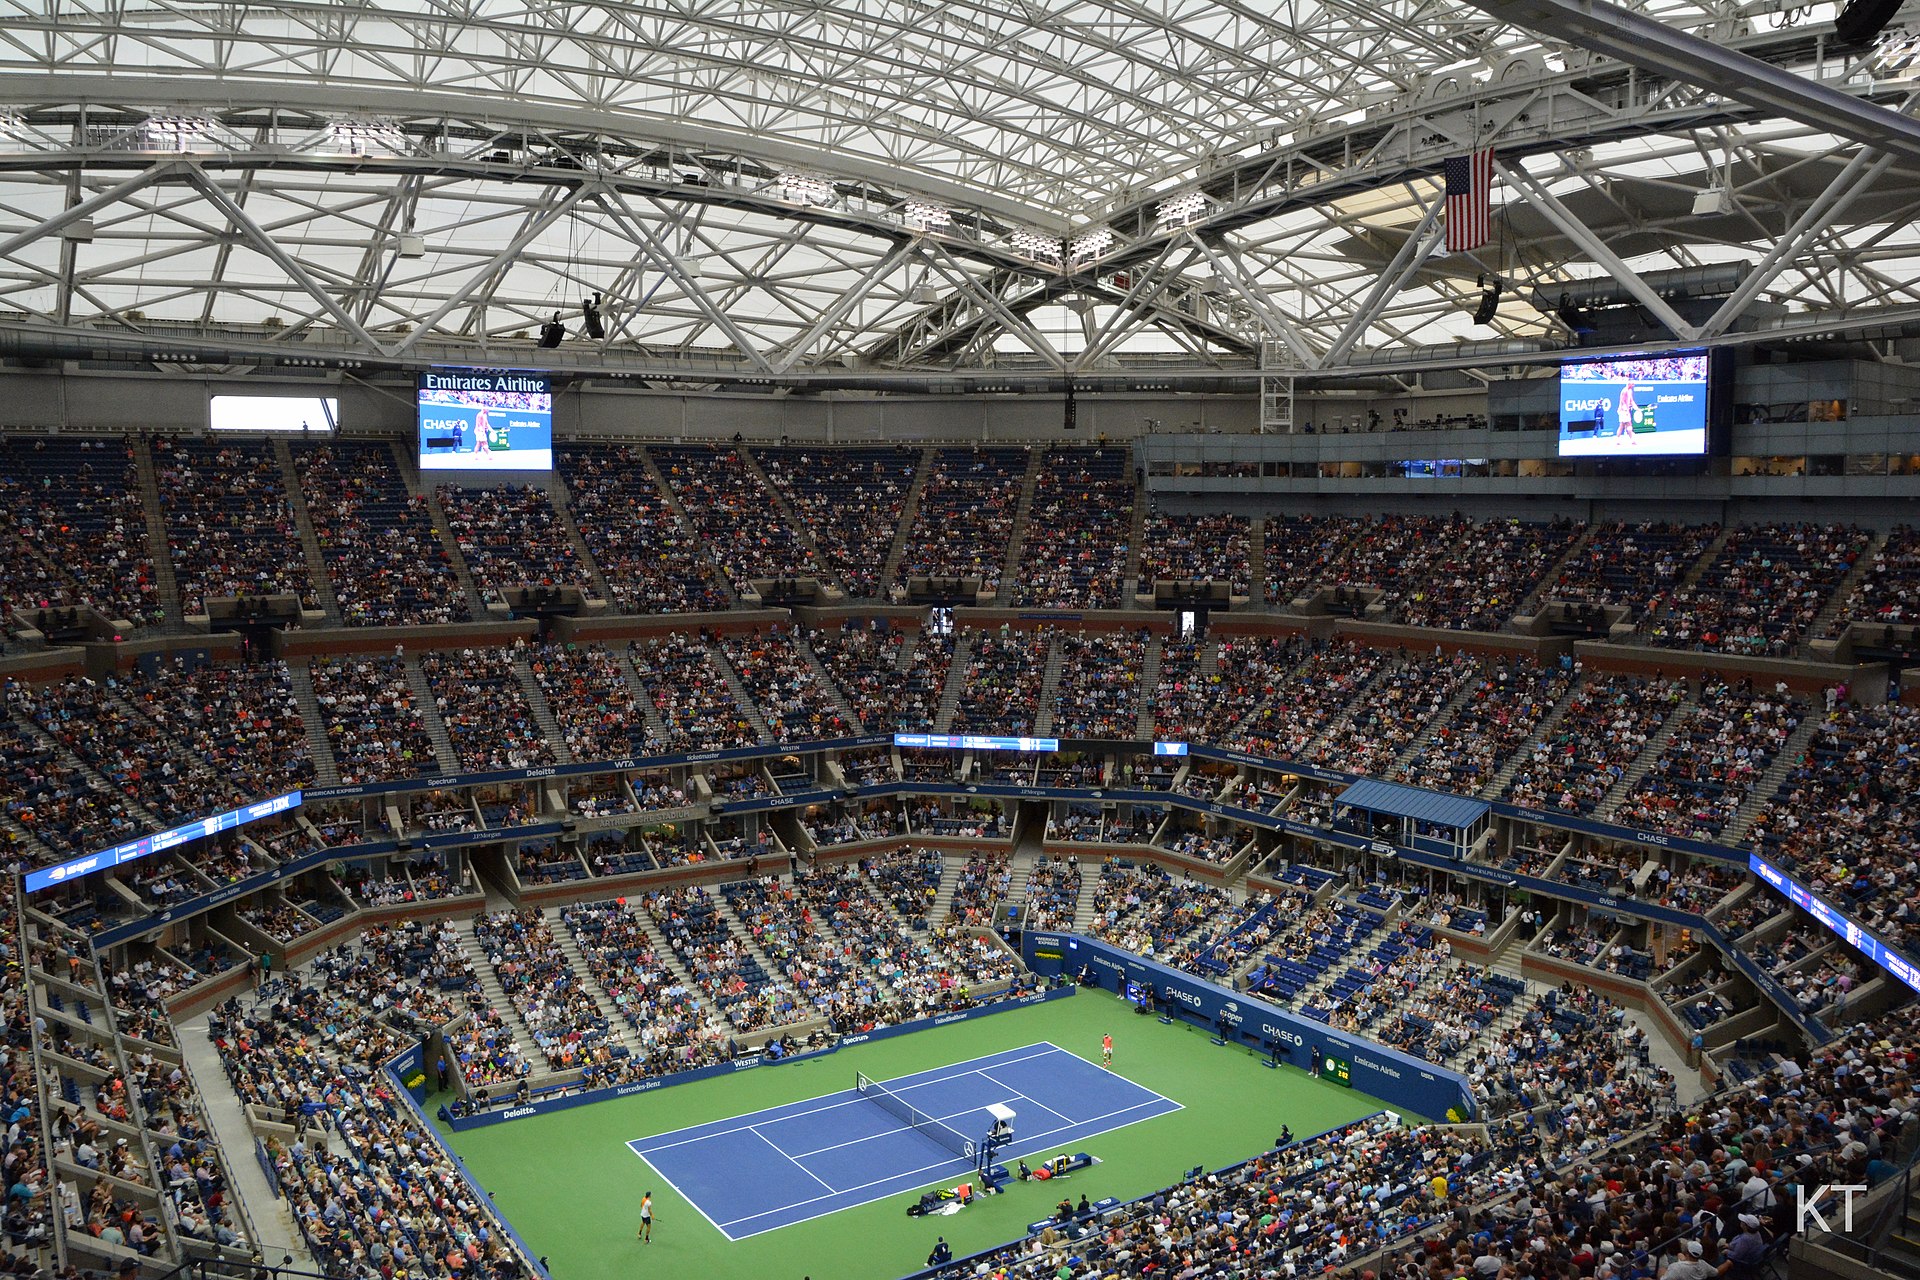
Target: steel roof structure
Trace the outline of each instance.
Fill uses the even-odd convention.
[[[1169,386],[1266,370],[1301,377],[1558,349],[1570,335],[1549,301],[1568,286],[1611,280],[1675,344],[1848,333],[1896,338],[1920,318],[1920,148],[1903,26],[1873,48],[1845,48],[1832,34],[1833,5],[1652,0],[1609,29],[1565,0],[1299,0],[1253,5],[1230,0],[672,0],[386,0],[263,4],[8,0],[0,15],[0,353],[196,365],[382,367],[441,360],[524,361],[541,320],[603,294],[607,336],[572,339],[543,363],[664,382],[992,386],[994,379],[1127,377]],[[1442,160],[1482,145],[1496,149],[1494,237],[1484,249],[1447,255],[1440,232]],[[1716,265],[1734,273],[1706,307],[1661,283]],[[1482,281],[1507,285],[1490,325],[1472,321]]]

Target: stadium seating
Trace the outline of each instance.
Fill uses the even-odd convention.
[[[297,596],[303,609],[317,608],[318,601],[281,471],[267,445],[191,440],[174,437],[153,442],[154,476],[167,522],[168,543],[183,613],[203,614],[210,598],[286,594]]]
[[[882,573],[896,535],[906,497],[918,465],[918,453],[901,449],[849,447],[840,449],[764,448],[754,451],[770,480],[808,529],[830,573],[855,597],[877,597],[883,594]]]
[[[649,451],[694,526],[701,545],[714,557],[735,593],[747,594],[754,579],[794,579],[802,577],[831,577],[799,535],[782,520],[770,494],[736,449],[724,447],[655,445]]]
[[[1121,606],[1121,580],[1126,571],[1135,497],[1131,462],[1124,447],[1105,447],[1094,449],[1052,448],[1043,455],[1013,596],[1015,604],[1075,608],[1113,608]]]
[[[568,527],[556,510],[547,491],[534,485],[505,485],[490,487],[442,485],[435,492],[460,552],[480,590],[496,602],[510,588],[567,584],[590,586],[589,575],[574,546]]]
[[[138,628],[163,623],[166,603],[159,599],[145,519],[137,503],[126,502],[126,495],[139,487],[130,449],[123,440],[0,436],[0,510],[5,510],[0,560],[0,619],[12,611],[89,604],[109,618],[123,620]]]
[[[642,614],[687,612],[726,609],[730,602],[711,561],[701,554],[695,537],[649,480],[642,449],[634,446],[567,443],[557,449],[557,463],[568,490],[571,510],[586,546],[610,587],[613,607],[620,612]]]
[[[919,575],[955,579],[978,576],[987,592],[997,591],[1029,458],[1025,449],[944,449],[937,452],[932,469],[924,483],[916,517],[905,539],[905,552],[898,570],[900,580]]]
[[[349,625],[394,625],[464,621],[470,616],[470,605],[429,517],[424,499],[410,496],[397,470],[391,450],[383,443],[337,442],[293,451],[301,489],[343,620]]]

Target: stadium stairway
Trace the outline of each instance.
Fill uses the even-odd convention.
[[[609,583],[584,538],[570,505],[570,496],[566,485],[556,472],[549,479],[547,490],[552,507],[565,528],[570,545],[586,572],[589,585],[611,609],[614,596]]]
[[[610,999],[601,983],[595,978],[573,932],[561,918],[561,908],[548,908],[543,913],[565,959],[578,978],[581,989],[591,997],[598,1012],[606,1022],[614,1039],[631,1052],[639,1052],[640,1045],[635,1033]]]
[[[287,662],[289,684],[305,728],[309,753],[315,772],[314,786],[327,787],[340,785],[341,778],[327,732],[326,722],[313,687],[309,668],[302,662]]]
[[[435,695],[416,658],[408,655],[402,665],[409,688],[414,696],[414,706],[420,710],[423,725],[433,746],[439,770],[453,775],[461,771],[459,758],[444,722],[438,711]]]
[[[473,970],[480,991],[484,998],[501,1015],[501,1023],[512,1036],[522,1058],[533,1066],[533,1075],[536,1079],[547,1071],[547,1060],[534,1041],[521,1011],[508,996],[478,937],[475,924],[470,922],[458,940]],[[490,905],[489,910],[501,910]]]
[[[1699,709],[1699,703],[1691,695],[1675,706],[1594,809],[1596,815],[1611,815],[1625,800],[1660,758],[1666,747]]]
[[[1380,776],[1388,778],[1396,777],[1400,771],[1407,767],[1422,749],[1435,743],[1437,734],[1449,725],[1462,708],[1469,702],[1480,683],[1480,672],[1463,681],[1459,689],[1440,710],[1430,717],[1422,728],[1392,760]]]
[[[1804,754],[1825,718],[1810,708],[1794,731],[1783,744],[1718,838],[1724,844],[1741,845],[1766,806],[1779,792]]]
[[[1529,760],[1535,747],[1555,731],[1577,695],[1584,688],[1584,677],[1569,681],[1568,687],[1535,727],[1534,732],[1513,750],[1492,778],[1479,794],[1482,799],[1503,796],[1514,777]]]
[[[207,1032],[207,1020],[204,1015],[178,1027],[176,1039],[187,1070],[193,1078],[201,1100],[200,1116],[229,1157],[222,1163],[252,1221],[258,1253],[276,1261],[291,1255],[295,1270],[319,1270],[293,1222],[290,1202],[274,1194],[258,1160],[250,1157],[255,1143],[251,1121],[233,1088],[228,1085],[225,1068]],[[244,1005],[249,997],[239,997]]]
[[[719,644],[707,644],[705,648],[715,669],[721,673],[736,704],[747,718],[756,735],[756,741],[770,742],[775,740],[758,707],[743,681]]]
[[[329,622],[335,625],[343,625],[339,603],[315,529],[289,443],[284,437],[275,437],[272,442],[273,455],[281,473],[281,480],[291,508],[317,599]]]
[[[565,734],[550,706],[531,667],[530,654],[521,646],[513,660],[513,670],[536,723],[554,755],[555,764],[568,765],[574,762]]]
[[[1323,727],[1307,743],[1299,755],[1304,759],[1314,759],[1317,752],[1337,746],[1339,738],[1349,727],[1348,718],[1359,709],[1370,704],[1377,688],[1383,687],[1397,674],[1404,670],[1405,664],[1398,661],[1387,661],[1342,704],[1338,711],[1328,716]],[[1335,767],[1344,767],[1335,759]]]
[[[30,717],[22,715],[14,717],[14,722],[30,735],[54,752],[63,763],[77,770],[98,792],[125,805],[127,813],[147,824],[149,830],[162,830],[170,825],[142,804],[133,794],[114,785],[92,765],[64,747],[55,737],[48,733]],[[144,717],[136,717],[136,723],[144,721]]]
[[[167,626],[176,630],[184,625],[176,577],[149,444],[145,436],[135,433],[131,439],[146,529],[149,555],[153,565],[155,589],[163,605]]]
[[[936,924],[945,921],[951,909],[952,903],[959,881],[959,871],[965,864],[966,858],[942,854],[942,873],[933,903],[929,911],[928,919]]]
[[[1267,607],[1265,598],[1266,594],[1265,541],[1267,522],[1264,517],[1255,517],[1251,522],[1249,541],[1249,572],[1250,608],[1257,610]]]
[[[1060,681],[1065,659],[1063,636],[1058,630],[1052,630],[1050,637],[1049,651],[1043,674],[1042,684],[1035,702],[1037,709],[1033,734],[1044,737],[1052,734],[1059,719],[1058,697]]]
[[[911,483],[902,505],[899,523],[880,577],[880,588],[884,593],[898,580],[900,567],[918,511],[927,478],[935,464],[936,450],[929,446],[921,450]]]
[[[797,631],[793,635],[793,645],[796,652],[803,660],[836,711],[851,725],[861,732],[867,731],[853,706],[847,700],[843,691],[828,671],[820,658],[807,641],[804,633]]]
[[[1143,560],[1143,545],[1148,504],[1137,480],[1134,488],[1126,563],[1123,571],[1121,607],[1132,607],[1135,596],[1142,590],[1139,578]]]
[[[803,549],[812,559],[821,582],[836,587],[843,586],[835,567],[831,565],[814,538],[811,528],[766,471],[752,450],[743,448],[738,453],[744,465],[766,493],[768,502],[778,513],[783,524],[792,531]]]
[[[629,686],[642,713],[646,727],[654,742],[663,744],[669,741],[670,735],[665,724],[659,717],[652,699],[632,662],[630,652],[624,648],[610,649],[614,655],[623,678]]]
[[[1889,528],[1872,531],[1869,542],[1839,582],[1819,613],[1805,631],[1805,638],[1824,637],[1831,626],[1850,602],[1853,594],[1868,573],[1874,558],[1885,546],[1891,534]]]
[[[639,453],[650,481],[664,503],[676,516],[680,530],[697,541],[696,526],[650,452],[640,448]],[[738,605],[738,597],[726,573],[721,569],[716,557],[702,556],[709,577],[731,604]]]
[[[965,675],[970,658],[971,637],[964,633],[956,636],[947,677],[942,691],[932,731],[939,733],[949,733],[965,683]]]
[[[1139,678],[1136,685],[1138,700],[1135,736],[1142,741],[1151,741],[1155,736],[1155,695],[1159,681],[1164,647],[1162,637],[1156,634],[1147,636]],[[1217,641],[1211,641],[1207,648],[1217,655]],[[1207,669],[1203,655],[1201,670]]]
[[[422,498],[432,528],[448,558],[460,587],[468,600],[470,616],[476,620],[486,620],[491,617],[452,532],[435,488],[425,484],[415,461],[399,450],[394,451],[399,473],[411,494]]]
[[[1030,448],[1021,490],[1002,565],[995,603],[1005,604],[1011,601],[1014,584],[1019,572],[1026,534],[1029,529],[1038,480],[1043,467],[1045,451]]]
[[[1536,614],[1542,602],[1572,559],[1587,547],[1593,532],[1593,525],[1589,522],[1540,577],[1533,588],[1512,611],[1512,616],[1528,616]]]

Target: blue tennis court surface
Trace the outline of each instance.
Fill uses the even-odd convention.
[[[850,1087],[842,1092],[632,1141],[627,1145],[730,1240],[740,1239],[943,1181],[960,1180],[973,1164]],[[1044,1041],[926,1072],[880,1082],[911,1106],[977,1140],[992,1127],[986,1106],[1000,1103],[1016,1111],[1015,1140],[998,1157],[1005,1162],[1038,1153],[1051,1155],[1099,1134],[1181,1109],[1180,1104]]]

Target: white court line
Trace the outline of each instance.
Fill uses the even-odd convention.
[[[977,1073],[983,1078],[1001,1088],[1009,1091],[1014,1097],[1019,1098],[1063,1120],[1069,1120],[1067,1116],[1008,1085],[983,1070]]]
[[[725,1228],[782,1213],[850,1193],[916,1176],[920,1174],[955,1165],[965,1165],[965,1160],[956,1157],[936,1164],[913,1170],[904,1171],[876,1180],[839,1189],[830,1195],[816,1196],[773,1209],[729,1220],[721,1226],[722,1233],[733,1239],[746,1238],[734,1236]],[[1155,1117],[1142,1117],[1148,1119],[1185,1109],[1183,1105],[1156,1093],[1153,1098],[1113,1112],[1080,1120],[1019,1140],[1022,1150],[1012,1158],[1017,1158],[1032,1154],[1050,1144],[1045,1140],[1068,1129],[1093,1124],[1127,1114],[1152,1105],[1157,1102],[1170,1104],[1171,1110],[1159,1112]],[[872,1201],[868,1200],[851,1203],[828,1209],[765,1229],[772,1230],[805,1222]],[[1086,1136],[1098,1136],[1141,1121],[1128,1121]],[[748,1231],[747,1235],[761,1234]]]
[[[644,1150],[657,1151],[736,1133],[740,1131],[741,1126],[724,1129],[712,1128],[727,1121],[716,1121],[701,1125],[690,1126],[653,1135],[648,1138],[633,1140],[637,1143],[645,1143]],[[746,1117],[735,1117],[736,1121],[745,1118],[753,1123],[774,1123],[832,1110],[869,1100],[862,1095],[856,1093],[854,1097],[801,1111],[785,1111],[770,1118],[751,1119],[764,1113],[758,1112]],[[925,1084],[938,1084],[962,1078],[967,1075],[976,1073],[977,1068],[969,1068],[945,1077],[920,1081],[906,1087],[911,1090]],[[1050,1043],[1045,1051],[993,1064],[997,1067],[1044,1057],[1056,1052],[1067,1052]],[[668,1143],[655,1143],[652,1138],[671,1137],[677,1134],[692,1133],[697,1130],[706,1130],[696,1137]],[[850,1090],[839,1090],[834,1093],[800,1101],[818,1101],[823,1098],[833,1097]],[[766,1111],[780,1111],[779,1107],[762,1109]],[[881,1084],[891,1084],[891,1081],[882,1081]],[[797,1104],[780,1104],[786,1107]],[[896,1079],[908,1079],[912,1077],[900,1077]]]
[[[798,1162],[799,1158],[786,1152],[783,1148],[760,1132],[757,1127],[749,1126],[749,1131],[759,1138],[775,1151],[830,1192],[837,1190],[833,1184],[827,1182]]]
[[[679,1189],[665,1173],[645,1156],[634,1143],[628,1142],[627,1147],[646,1163],[668,1188],[692,1207],[717,1231],[730,1240],[736,1239],[708,1215],[698,1200]]]

